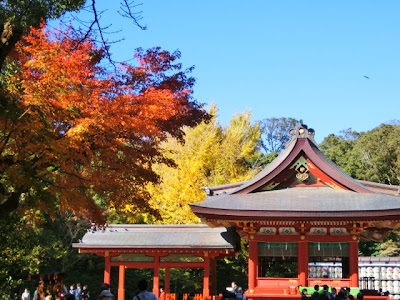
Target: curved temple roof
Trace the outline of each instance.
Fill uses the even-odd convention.
[[[222,227],[214,228],[210,228],[206,225],[113,225],[103,228],[92,228],[87,232],[79,243],[74,243],[72,247],[83,249],[179,249],[208,249],[212,250],[225,249],[233,249],[232,245],[225,240],[221,234],[226,233],[226,228]]]
[[[302,124],[291,130],[291,139],[286,148],[275,160],[253,178],[247,181],[219,186],[204,188],[208,195],[203,202],[190,204],[193,212],[201,218],[210,219],[233,219],[294,220],[298,219],[339,220],[349,219],[366,220],[400,220],[400,199],[397,187],[356,180],[343,171],[319,150],[313,138],[315,132]]]

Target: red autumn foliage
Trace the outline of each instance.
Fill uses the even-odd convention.
[[[0,209],[3,217],[17,206],[14,199],[18,199],[19,209],[38,208],[50,212],[69,209],[78,214],[84,214],[97,221],[102,221],[100,203],[102,208],[120,207],[132,202],[146,210],[148,197],[144,187],[149,182],[157,182],[158,178],[152,170],[152,164],[156,162],[173,163],[163,157],[159,150],[159,144],[168,134],[178,137],[182,135],[181,126],[186,125],[193,126],[209,116],[192,97],[194,78],[187,76],[190,70],[182,71],[182,66],[175,61],[181,57],[179,52],[170,53],[157,48],[147,50],[137,49],[135,56],[139,62],[138,66],[123,64],[113,74],[101,67],[102,51],[90,40],[84,39],[71,29],[56,32],[48,31],[43,26],[39,29],[33,29],[16,48],[16,53],[8,59],[6,68],[1,75],[0,126]]]

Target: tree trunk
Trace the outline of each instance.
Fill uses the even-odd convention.
[[[1,70],[4,62],[6,58],[14,47],[17,42],[21,39],[22,35],[22,29],[12,24],[11,21],[7,21],[3,23],[0,23],[0,72]]]
[[[21,194],[20,192],[13,192],[7,199],[6,201],[0,204],[0,219],[6,219],[11,213],[17,209],[19,205],[19,201]]]

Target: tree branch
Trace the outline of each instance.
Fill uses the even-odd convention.
[[[121,4],[121,9],[124,14],[119,13],[121,16],[132,19],[132,20],[136,26],[138,26],[140,29],[145,30],[147,29],[147,26],[144,26],[140,25],[138,21],[142,19],[142,18],[140,15],[142,12],[141,11],[136,13],[132,12],[132,7],[137,7],[141,5],[143,4],[141,4],[133,5],[134,1],[133,1],[129,3],[128,2],[127,0],[123,0],[123,1]],[[138,15],[139,16],[136,16],[134,15]],[[125,6],[125,10],[124,8]]]

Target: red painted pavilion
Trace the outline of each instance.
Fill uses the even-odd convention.
[[[226,229],[222,227],[216,228],[211,228],[206,225],[112,225],[101,228],[94,227],[87,232],[79,243],[74,243],[73,247],[78,248],[80,253],[94,253],[105,258],[104,282],[110,283],[111,267],[118,267],[118,300],[125,300],[125,271],[130,268],[143,269],[153,269],[153,292],[159,296],[160,280],[160,270],[165,269],[164,282],[164,289],[167,294],[170,290],[170,270],[175,268],[192,269],[204,269],[203,284],[203,299],[216,294],[216,260],[234,255],[234,248],[224,237],[226,233]]]
[[[124,274],[126,268],[154,268],[153,291],[158,294],[160,268],[165,268],[165,286],[168,293],[169,279],[169,268],[177,267],[204,268],[203,295],[207,297],[215,294],[215,259],[234,254],[234,247],[221,237],[232,231],[249,242],[248,281],[248,299],[299,299],[297,286],[329,285],[336,288],[345,287],[359,287],[358,268],[358,243],[360,239],[380,241],[387,232],[400,227],[400,200],[398,187],[355,180],[340,169],[319,150],[314,140],[314,131],[301,124],[290,131],[291,139],[282,153],[269,165],[251,180],[237,183],[205,188],[207,196],[203,202],[191,204],[191,210],[210,227],[193,225],[177,226],[119,225],[86,234],[81,243],[72,245],[82,252],[92,252],[105,257],[105,269],[104,282],[110,282],[110,266],[119,266],[118,300],[124,300]],[[188,263],[179,261],[180,257],[191,257]],[[364,299],[379,299],[372,295]]]
[[[300,298],[295,293],[298,286],[328,285],[332,287],[358,287],[358,243],[360,239],[381,240],[385,233],[400,226],[400,202],[398,187],[391,187],[387,185],[357,181],[345,173],[319,150],[314,140],[314,130],[308,128],[304,125],[299,125],[290,131],[291,139],[282,153],[269,165],[252,179],[244,182],[206,188],[207,198],[201,203],[191,204],[192,211],[210,226],[234,227],[241,237],[249,241],[248,288],[247,296],[251,299],[259,299]]]

